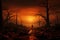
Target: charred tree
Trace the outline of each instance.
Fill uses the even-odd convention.
[[[49,12],[48,14],[49,10],[48,5],[48,0],[46,0],[46,10],[47,14],[46,12],[47,16],[46,14],[47,18],[46,20],[47,24],[47,27],[50,27],[49,20]]]
[[[2,25],[2,6],[0,6],[0,28]],[[1,0],[0,0],[0,4],[1,4]]]
[[[16,27],[17,25],[17,12],[16,14]]]
[[[38,14],[36,14],[36,16],[40,16],[44,18],[45,22],[47,20],[45,16],[44,16],[40,13]],[[38,22],[39,23],[39,27],[41,22],[40,20],[40,18]]]
[[[8,22],[12,16],[13,17],[15,16],[13,15],[12,15],[8,10],[6,16],[6,17],[4,21],[4,22]]]

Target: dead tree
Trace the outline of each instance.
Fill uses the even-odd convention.
[[[1,8],[0,11],[0,28],[2,25],[2,5],[0,8]],[[0,2],[1,2],[1,1],[0,0]]]
[[[44,18],[45,22],[47,20],[46,17],[39,13],[40,14],[36,14],[36,16],[40,16]],[[41,23],[40,19],[38,23],[39,23],[39,27],[40,25],[40,21]]]
[[[8,25],[9,24],[9,20],[16,15],[11,15],[13,14],[9,12],[12,12],[7,10],[7,14],[5,15],[6,17],[4,21],[3,19],[3,24],[7,24]],[[3,14],[4,14],[4,13],[3,12]]]
[[[49,13],[48,1],[49,0],[46,0],[46,14],[47,18],[46,23],[47,21],[47,27],[50,27],[49,20],[49,15],[48,11]]]
[[[16,27],[17,25],[17,12],[16,14]]]

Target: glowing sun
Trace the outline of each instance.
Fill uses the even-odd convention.
[[[27,22],[32,23],[35,21],[35,17],[33,16],[27,16],[26,19]]]

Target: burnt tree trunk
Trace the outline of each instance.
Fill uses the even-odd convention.
[[[49,12],[48,14],[49,10],[48,5],[48,0],[46,0],[46,12],[47,16],[46,14],[47,18],[46,20],[47,24],[47,27],[50,27],[49,20]]]
[[[2,5],[0,7],[0,26],[2,29],[1,25],[2,27]],[[0,1],[1,5],[2,4],[1,1],[1,0]]]
[[[16,14],[16,27],[17,25],[17,12]]]

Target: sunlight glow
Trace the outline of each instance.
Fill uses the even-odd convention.
[[[31,23],[34,22],[35,18],[34,16],[29,16],[25,18],[27,19],[26,20]]]
[[[20,7],[16,9],[14,7],[14,10],[12,9],[10,9],[14,11],[10,12],[12,13],[11,16],[14,16],[9,20],[12,22],[15,24],[16,24],[16,12],[17,14],[17,21],[18,25],[22,24],[22,25],[30,28],[33,24],[34,28],[39,27],[41,27],[45,25],[46,23],[43,17],[36,15],[37,14],[41,12],[41,13],[44,17],[46,12],[45,9],[46,8],[40,7]],[[41,21],[39,26],[38,20],[39,21],[40,20]],[[3,16],[5,17],[5,11]]]

